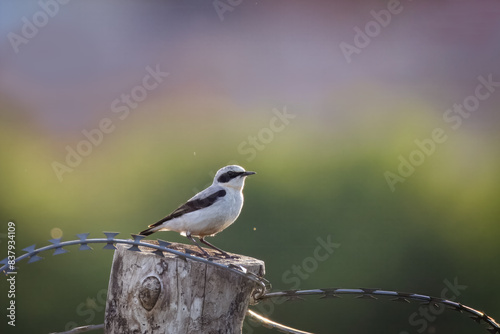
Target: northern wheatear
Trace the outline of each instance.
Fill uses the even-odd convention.
[[[180,233],[190,239],[206,256],[210,256],[196,241],[193,236],[198,237],[201,242],[220,252],[226,256],[230,255],[203,239],[207,236],[213,236],[226,228],[234,222],[238,217],[241,211],[244,199],[242,191],[246,177],[256,172],[248,171],[237,165],[230,165],[222,168],[216,173],[212,185],[198,193],[166,217],[155,223],[148,226],[149,228],[139,233],[146,236],[158,231],[175,231]]]

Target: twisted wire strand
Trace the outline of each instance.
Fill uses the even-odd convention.
[[[297,334],[312,334],[314,333],[299,330],[288,326],[283,325],[279,323],[273,321],[251,310],[247,310],[247,315],[253,320],[258,322],[263,326],[267,328],[274,329],[284,333]]]

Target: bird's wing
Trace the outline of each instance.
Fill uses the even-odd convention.
[[[223,189],[219,189],[221,190],[216,190],[210,193],[205,195],[204,192],[198,194],[192,198],[187,202],[178,208],[170,214],[159,221],[153,224],[147,227],[155,227],[167,221],[181,216],[185,214],[205,208],[210,206],[216,202],[220,197],[224,197],[226,195],[226,191]]]

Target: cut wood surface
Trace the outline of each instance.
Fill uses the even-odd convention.
[[[113,260],[107,297],[105,319],[105,333],[142,333],[241,333],[244,319],[255,283],[239,275],[208,264],[181,258],[165,251],[163,257],[153,254],[151,249],[140,247],[141,252],[126,251],[129,246],[117,245]],[[264,275],[264,261],[236,254],[231,254],[239,257],[235,259],[227,259],[219,258],[214,261],[227,265],[231,264],[244,266],[248,271],[260,275]],[[180,251],[188,248],[193,251],[198,251],[195,246],[174,243],[169,247]],[[205,249],[213,256],[218,255],[216,251]],[[150,243],[159,244],[155,241],[144,241]]]

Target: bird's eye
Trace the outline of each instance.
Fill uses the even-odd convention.
[[[218,182],[220,183],[224,183],[228,182],[231,178],[229,174],[229,172],[228,172],[226,173],[225,173],[220,176],[219,175]]]
[[[229,171],[223,174],[218,178],[218,182],[220,183],[224,183],[228,182],[232,179],[240,175],[241,173],[236,172],[232,171]]]

